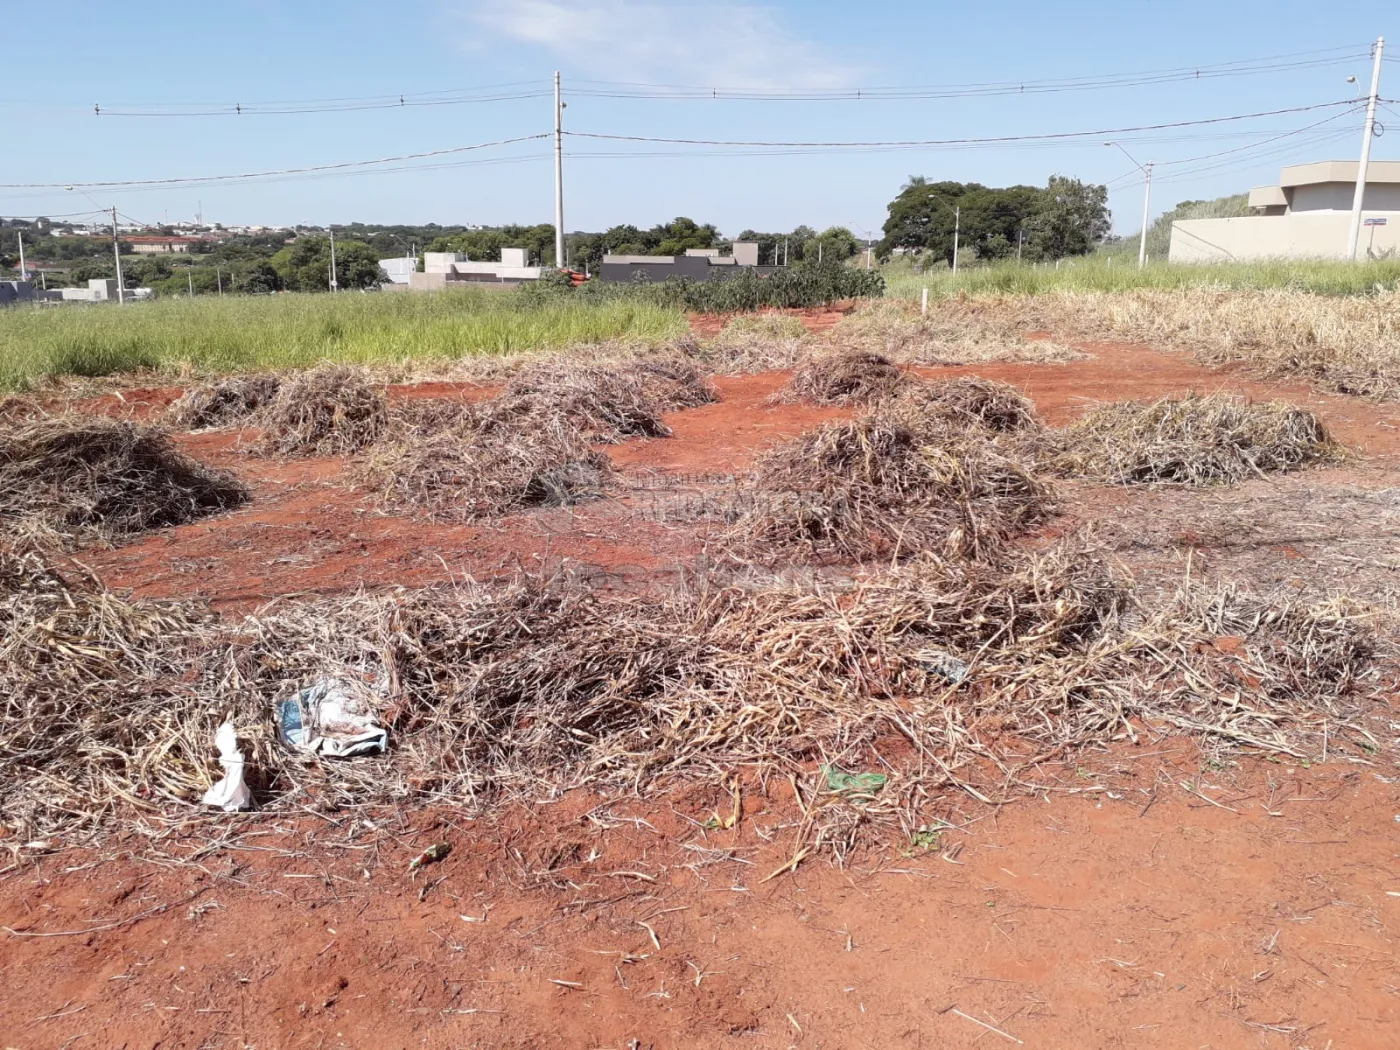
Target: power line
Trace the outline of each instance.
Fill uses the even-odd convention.
[[[911,100],[981,98],[1113,89],[1288,72],[1339,65],[1367,57],[1364,51],[1341,47],[1325,57],[1289,61],[1259,60],[1166,70],[1034,81],[999,82],[961,85],[898,86],[800,91],[764,90],[693,85],[656,85],[640,83],[574,80],[569,94],[591,97],[672,101],[689,100],[793,102]]]
[[[465,146],[454,147],[363,161],[353,161],[249,173],[193,177],[89,182],[0,184],[0,189],[75,189],[118,188],[200,184],[250,180],[270,177],[352,169],[448,155],[536,140],[549,137],[548,132]]]
[[[1218,124],[1345,106],[1355,106],[1354,99],[1244,114],[1157,124],[1073,132],[1061,132],[973,138],[875,141],[757,141],[692,139],[571,131],[563,132],[568,136],[601,140],[683,145],[750,148],[821,149],[837,149],[856,150],[892,147],[941,147],[1043,141],[1060,141],[1078,138],[1097,137]]]

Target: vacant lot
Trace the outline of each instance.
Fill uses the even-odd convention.
[[[1400,446],[1387,357],[1350,334],[1373,300],[1340,300],[1335,326],[1314,325],[1328,368],[1289,366],[1300,302],[1222,298],[1186,332],[1146,306],[1042,297],[942,302],[927,320],[888,305],[781,320],[697,321],[702,340],[646,350],[610,345],[385,386],[383,373],[334,370],[203,387],[62,388],[9,404],[0,474],[0,682],[6,694],[0,753],[0,916],[6,1045],[405,1046],[1135,1046],[1392,1047],[1400,1025],[1394,836],[1400,728],[1393,702]],[[341,759],[296,755],[275,735],[273,704],[329,677],[363,688],[391,737],[387,756]],[[212,737],[233,719],[259,812],[211,815],[197,799],[222,774]],[[46,453],[77,420],[91,452],[81,473]],[[1359,360],[1377,382],[1364,398],[1342,393],[1337,364]],[[133,434],[169,427],[131,487]],[[180,524],[141,525],[151,484]],[[1249,345],[1227,334],[1247,319],[1270,338]],[[201,503],[212,478],[238,505]]]

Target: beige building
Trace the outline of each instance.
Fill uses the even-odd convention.
[[[451,287],[515,288],[524,283],[540,280],[543,267],[528,265],[528,254],[525,248],[502,248],[500,262],[472,262],[464,254],[445,252],[424,252],[424,271],[407,273],[408,287],[412,290],[439,290]]]
[[[1172,263],[1233,261],[1274,258],[1345,258],[1358,166],[1356,161],[1327,161],[1284,168],[1278,185],[1253,189],[1248,197],[1252,215],[1234,218],[1180,220],[1173,223],[1169,258]],[[1359,253],[1364,257],[1384,257],[1395,254],[1400,245],[1400,161],[1372,161],[1368,168]]]

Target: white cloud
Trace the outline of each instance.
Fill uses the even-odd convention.
[[[823,48],[788,29],[770,7],[728,0],[668,3],[644,0],[471,0],[464,15],[477,32],[470,42],[475,49],[490,43],[490,38],[505,38],[544,49],[577,70],[591,72],[604,79],[754,90],[818,90],[851,85],[856,71],[838,61]]]

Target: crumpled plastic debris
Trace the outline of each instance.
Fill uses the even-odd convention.
[[[220,762],[225,771],[224,777],[210,788],[203,796],[203,804],[220,807],[227,812],[233,812],[248,808],[252,800],[251,792],[244,779],[245,758],[237,743],[236,731],[231,721],[225,721],[216,732],[215,742],[220,754]]]
[[[944,651],[936,649],[925,649],[917,652],[915,656],[922,666],[955,685],[960,684],[967,678],[970,668],[966,662]]]
[[[322,681],[304,690],[279,704],[278,720],[281,737],[287,745],[301,751],[332,757],[351,757],[387,751],[388,731],[376,722],[374,712],[366,700],[341,681]]]

